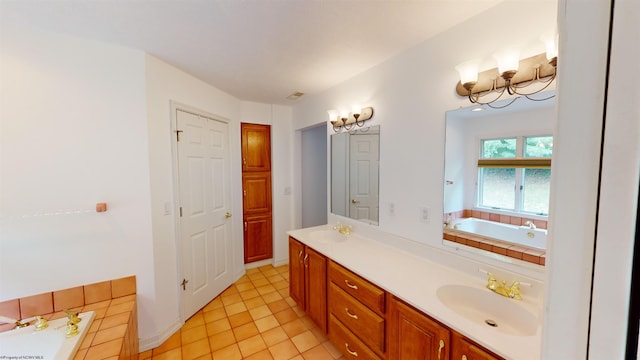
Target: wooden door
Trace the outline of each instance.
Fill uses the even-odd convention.
[[[242,156],[243,210],[244,232],[244,262],[248,263],[271,258],[273,253],[272,236],[272,209],[271,182],[270,127],[267,125],[241,123]]]
[[[449,342],[450,334],[448,329],[428,317],[422,313],[392,297],[390,304],[389,343],[389,359],[412,360],[422,359],[426,360],[449,359]]]
[[[451,359],[470,360],[498,360],[503,359],[482,348],[478,346],[474,343],[468,340],[461,335],[454,332],[451,335]]]
[[[305,283],[303,259],[304,259],[304,245],[298,241],[291,237],[289,237],[289,272],[290,292],[290,296],[303,310],[305,307]]]
[[[242,169],[243,172],[253,172],[257,171],[262,172],[271,170],[270,137],[270,127],[265,125],[242,123],[241,127],[243,164]]]
[[[272,251],[272,241],[255,241],[261,239],[271,239],[272,229],[271,213],[268,214],[248,215],[245,217],[244,230],[245,263],[249,263],[271,257]]]
[[[188,318],[213,299],[233,282],[232,260],[231,225],[229,221],[231,205],[230,199],[228,123],[180,110],[176,110],[177,145],[179,196],[179,238],[180,243],[182,283],[182,319]]]
[[[304,265],[305,267],[305,310],[311,319],[326,333],[327,327],[327,258],[309,247],[305,247]]]

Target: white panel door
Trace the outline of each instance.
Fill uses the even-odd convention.
[[[350,199],[350,205],[349,217],[356,219],[378,222],[378,176],[379,156],[378,135],[363,135],[358,134],[350,136],[350,189],[349,193]]]
[[[179,223],[180,243],[182,255],[182,272],[183,280],[180,285],[182,290],[183,319],[187,319],[209,302],[233,282],[230,207],[229,154],[228,124],[177,109],[178,151],[178,173],[180,212]]]

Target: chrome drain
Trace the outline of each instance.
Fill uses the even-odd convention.
[[[498,325],[495,321],[490,319],[486,319],[485,322],[488,325],[492,327],[497,327]]]

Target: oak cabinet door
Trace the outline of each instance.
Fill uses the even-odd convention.
[[[450,333],[448,329],[427,316],[404,303],[394,297],[390,302],[389,338],[388,342],[389,346],[389,359],[414,360],[422,359],[429,360],[442,360],[449,359]]]

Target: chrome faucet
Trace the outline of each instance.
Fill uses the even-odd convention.
[[[524,225],[529,227],[531,229],[535,229],[537,228],[535,224],[534,225],[533,221],[526,221]]]
[[[352,227],[348,225],[344,225],[340,223],[337,224],[337,225],[333,227],[333,230],[335,230],[339,232],[340,234],[345,235],[350,235],[352,232]]]

